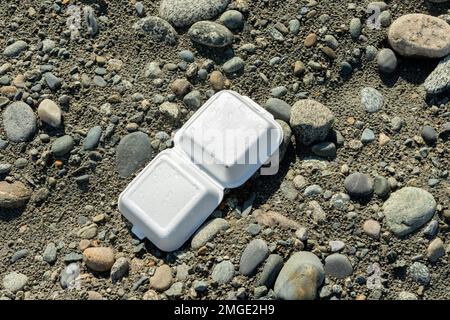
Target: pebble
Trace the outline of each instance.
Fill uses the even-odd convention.
[[[94,223],[83,227],[77,232],[77,236],[83,239],[92,239],[96,237],[97,236],[98,228],[96,224]]]
[[[280,255],[276,254],[270,254],[265,263],[262,271],[259,276],[258,281],[259,286],[265,286],[268,288],[272,288],[273,284],[274,284],[277,277],[284,264],[283,259]]]
[[[331,252],[338,252],[344,249],[345,247],[345,243],[341,241],[337,240],[333,240],[335,241],[329,241],[329,244]]]
[[[363,229],[366,234],[372,238],[378,240],[380,237],[381,227],[377,220],[369,219],[371,220],[366,220],[363,225]]]
[[[450,25],[442,19],[433,16],[416,13],[401,16],[391,24],[388,34],[388,39],[391,46],[395,51],[404,56],[411,57],[440,58],[450,54]]]
[[[363,132],[361,136],[361,142],[365,144],[367,144],[373,142],[375,139],[375,134],[372,129],[366,128]]]
[[[230,261],[226,260],[217,264],[213,269],[211,276],[213,281],[219,284],[224,284],[228,283],[233,279],[235,271],[234,266]]]
[[[325,158],[332,158],[336,157],[336,147],[334,143],[330,142],[322,142],[312,146],[311,151],[316,155]]]
[[[279,148],[279,156],[280,162],[283,160],[285,155],[288,148],[291,143],[291,139],[292,133],[290,126],[285,122],[281,120],[277,119],[276,122],[281,126],[283,134],[283,139],[281,144]]]
[[[41,121],[46,123],[56,128],[60,126],[61,124],[61,119],[62,115],[61,110],[57,104],[53,101],[49,99],[44,99],[39,105],[38,110],[38,114]]]
[[[244,17],[242,13],[236,10],[229,10],[227,11],[226,11],[220,16],[219,21],[224,24],[227,28],[232,29],[240,29],[243,27],[244,23]]]
[[[23,249],[16,251],[11,257],[10,261],[11,263],[15,263],[15,262],[28,256],[29,251],[27,250],[29,249]]]
[[[84,18],[88,33],[91,37],[93,37],[98,34],[99,28],[98,29],[98,24],[94,9],[93,8],[89,6],[85,6],[83,9]]]
[[[72,137],[68,135],[66,135],[56,139],[52,144],[51,151],[55,156],[60,157],[65,155],[69,153],[74,147],[74,141]]]
[[[225,83],[224,85],[225,81],[223,74],[219,71],[215,71],[211,72],[209,81],[210,81],[211,86],[215,91],[219,91],[224,89]]]
[[[421,131],[421,135],[425,142],[429,145],[433,145],[437,142],[438,138],[438,134],[434,128],[428,125],[427,125],[423,127]]]
[[[167,102],[165,102],[159,106],[159,109],[160,113],[167,117],[170,121],[175,122],[177,122],[179,120],[180,116],[180,110],[177,104],[175,103]]]
[[[229,223],[225,220],[221,218],[216,218],[204,224],[194,235],[191,241],[191,245],[192,249],[197,250],[205,245],[209,241],[212,239],[221,231],[227,230],[229,227]]]
[[[3,123],[5,132],[8,139],[13,142],[24,142],[30,140],[34,135],[37,129],[36,117],[33,111],[26,103],[18,101],[11,104],[7,107],[3,113]]]
[[[350,20],[349,30],[351,35],[353,39],[358,39],[361,34],[362,30],[362,24],[360,19],[358,18],[354,18]]]
[[[388,196],[391,191],[391,188],[388,179],[382,176],[376,176],[374,179],[374,192],[377,196],[381,198],[386,198],[384,197]]]
[[[353,272],[353,268],[348,258],[344,255],[337,253],[335,253],[328,256],[325,260],[325,264],[324,269],[326,274],[339,279],[343,279],[350,276]]]
[[[398,296],[398,300],[418,300],[417,296],[414,294],[410,292],[405,291],[401,291]]]
[[[241,57],[234,57],[232,58],[223,64],[222,68],[225,73],[228,74],[234,74],[239,72],[243,69],[244,69],[245,64]]]
[[[318,185],[311,185],[307,187],[306,187],[303,194],[306,196],[310,197],[314,197],[319,195],[323,193],[323,189]]]
[[[128,259],[124,257],[121,257],[116,260],[111,268],[110,276],[113,283],[120,281],[124,276],[128,273],[130,266]]]
[[[115,261],[114,251],[110,248],[106,247],[91,247],[84,250],[83,255],[84,261],[87,267],[94,271],[101,272],[105,272],[110,270],[113,265]]]
[[[171,89],[174,94],[179,97],[183,97],[192,90],[192,84],[188,81],[185,79],[176,79],[171,85]]]
[[[291,106],[289,104],[282,100],[277,98],[269,98],[266,102],[264,106],[266,110],[272,114],[275,118],[275,119],[279,119],[285,122],[289,123],[290,119],[291,110]]]
[[[293,105],[291,111],[290,124],[293,131],[296,136],[298,142],[305,145],[310,145],[316,142],[321,142],[325,140],[334,123],[334,116],[330,110],[320,103],[314,100],[300,100]]]
[[[246,247],[241,257],[239,270],[243,275],[248,276],[252,275],[258,266],[266,259],[269,254],[269,250],[267,245],[265,241],[261,239],[255,239],[250,242]]]
[[[162,42],[166,43],[170,45],[175,45],[178,40],[178,35],[176,31],[167,21],[155,16],[148,16],[137,21],[133,26],[134,29],[142,31],[154,42],[158,43]]]
[[[7,57],[18,57],[22,52],[28,48],[28,44],[24,41],[22,40],[18,40],[5,48],[3,52],[3,56],[4,55]]]
[[[183,293],[183,283],[181,282],[176,282],[167,290],[164,293],[167,297],[172,298],[179,298]]]
[[[19,291],[22,291],[26,285],[28,281],[28,277],[25,275],[20,273],[14,272],[10,272],[3,277],[3,288],[8,291],[15,293]]]
[[[433,71],[426,79],[424,83],[424,86],[428,94],[439,94],[444,92],[450,89],[450,54],[444,59],[443,59]]]
[[[356,198],[364,197],[369,196],[373,193],[373,181],[370,176],[360,173],[353,173],[346,178],[344,182],[345,188],[350,196]]]
[[[438,261],[439,259],[445,255],[445,250],[443,241],[439,238],[437,238],[430,242],[430,243],[427,249],[427,257],[430,262],[434,263]]]
[[[382,107],[384,103],[384,98],[382,94],[377,90],[374,88],[370,87],[366,87],[361,90],[361,103],[363,107],[367,112],[372,113],[378,112]]]
[[[397,68],[398,64],[397,58],[395,54],[391,49],[385,48],[381,50],[380,50],[377,55],[377,61],[379,69],[381,72],[389,74],[394,72]]]
[[[0,181],[0,208],[7,208],[5,209],[18,208],[23,207],[28,201],[31,197],[32,193],[30,189],[25,186],[22,182],[18,181],[11,183],[4,181]]]
[[[408,272],[412,279],[416,282],[422,285],[427,285],[431,282],[431,277],[427,266],[422,263],[418,262],[414,262],[409,268]]]
[[[61,271],[60,278],[60,283],[62,288],[64,289],[71,288],[69,289],[75,288],[78,283],[79,285],[80,269],[78,263],[71,263]]]
[[[12,169],[12,165],[7,163],[3,163],[1,164],[0,165],[0,175],[4,175],[8,174],[11,170]]]
[[[195,110],[199,109],[202,105],[202,97],[200,92],[196,90],[194,90],[184,96],[183,101],[185,105],[191,109]]]
[[[159,16],[173,25],[177,27],[186,27],[198,21],[212,19],[216,17],[225,10],[228,5],[230,0],[198,0],[194,3],[189,0],[162,0],[159,9]]]
[[[423,231],[423,234],[427,237],[433,238],[434,237],[437,235],[439,227],[439,224],[437,220],[432,220],[426,225]]]
[[[316,298],[318,289],[324,280],[325,276],[323,266],[318,257],[307,251],[294,253],[284,265],[279,274],[276,280],[274,288],[274,292],[277,298],[285,300],[312,300]]]
[[[51,90],[54,91],[58,90],[61,86],[62,84],[62,80],[54,75],[53,73],[49,72],[48,72],[43,75],[46,82],[46,83]]]
[[[83,142],[83,147],[82,145],[83,150],[94,150],[97,146],[100,140],[102,134],[102,130],[101,126],[93,126],[88,132]]]
[[[214,22],[208,21],[201,21],[197,22],[190,27],[188,34],[190,38],[193,42],[198,43],[205,46],[215,48],[222,48],[230,45],[234,41],[234,36],[232,32],[226,27],[220,24]]]
[[[208,283],[204,281],[199,280],[195,280],[193,283],[192,287],[193,287],[195,291],[201,293],[206,292],[208,287]]]
[[[436,211],[436,202],[433,197],[428,191],[414,187],[405,187],[392,194],[389,198],[383,205],[383,209],[386,219],[387,227],[397,236],[404,236],[415,231],[431,219]]]
[[[152,157],[152,149],[149,137],[145,134],[141,132],[134,132],[122,138],[117,148],[116,153],[116,167],[118,172],[121,177],[125,178],[133,174],[137,170],[145,165]]]
[[[55,243],[50,242],[46,247],[43,254],[43,260],[48,263],[50,264],[54,264],[56,262],[57,256],[57,248],[55,244]]]

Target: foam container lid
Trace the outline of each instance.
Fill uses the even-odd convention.
[[[223,200],[224,189],[238,187],[246,181],[277,152],[283,136],[281,127],[268,112],[247,97],[243,97],[232,91],[221,91],[208,100],[175,135],[174,148],[161,152],[128,186],[119,197],[119,210],[133,225],[132,231],[140,238],[147,238],[160,249],[166,251],[173,251],[182,246]]]

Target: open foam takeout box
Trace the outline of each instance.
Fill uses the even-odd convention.
[[[180,248],[216,208],[223,199],[225,189],[241,186],[262,166],[278,155],[278,150],[283,138],[281,126],[275,121],[272,115],[249,98],[232,91],[221,91],[208,100],[175,135],[173,148],[159,153],[128,186],[121,194],[119,200],[119,210],[133,225],[132,232],[139,238],[147,238],[161,250],[172,251]]]

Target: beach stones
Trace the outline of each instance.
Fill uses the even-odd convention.
[[[440,58],[450,54],[450,25],[445,21],[436,17],[423,14],[415,13],[402,16],[393,22],[389,29],[388,38],[390,44],[395,51],[404,56],[408,56],[431,58]]]
[[[37,124],[36,123],[36,117],[33,111],[27,104],[23,102],[18,101],[9,105],[3,113],[3,123],[6,135],[10,141],[15,142],[24,142],[30,140],[34,135],[36,131]]]
[[[159,9],[159,16],[173,25],[177,27],[183,27],[191,25],[197,21],[208,20],[214,18],[223,12],[229,4],[229,0],[197,0],[194,2],[190,0],[162,0]]]
[[[382,94],[376,89],[371,87],[366,87],[361,90],[360,96],[361,94],[361,103],[362,107],[368,112],[371,113],[375,113],[379,111],[382,107],[384,103],[384,98]]]
[[[415,231],[431,219],[436,210],[436,202],[433,196],[425,190],[414,187],[405,187],[390,195],[388,200],[384,203],[383,208],[388,228],[397,236],[404,236]]]
[[[103,247],[94,247],[88,248],[83,252],[83,257],[86,264],[90,269],[94,271],[101,272],[109,271],[114,264],[115,260],[114,252],[111,248]]]
[[[234,37],[232,32],[226,27],[220,24],[214,22],[208,21],[201,21],[192,25],[188,32],[189,37],[192,41],[208,47],[219,48],[224,47],[230,45],[233,41]]]
[[[327,138],[328,134],[334,123],[334,115],[328,108],[314,100],[308,99],[306,100],[300,100],[293,105],[291,109],[290,124],[298,142],[305,145],[310,145],[315,142],[319,142],[323,141]]]

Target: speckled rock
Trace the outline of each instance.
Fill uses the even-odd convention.
[[[424,86],[428,94],[438,94],[447,91],[450,87],[450,55],[444,59],[440,62],[433,72],[427,77],[424,83]]]
[[[320,142],[326,139],[327,136],[334,123],[334,115],[329,109],[320,103],[314,100],[300,100],[293,105],[291,111],[290,124],[293,131],[296,136],[298,142],[305,145],[310,145],[315,142]]]
[[[209,47],[217,48],[221,48],[229,45],[233,42],[234,36],[232,32],[226,27],[220,24],[214,22],[208,21],[201,21],[192,25],[189,30],[188,34],[191,40],[196,43]]]
[[[36,121],[36,117],[32,109],[24,102],[19,101],[11,104],[7,107],[3,113],[3,124],[6,135],[10,141],[15,142],[24,142],[30,140],[34,135],[36,131],[37,126]]]
[[[436,202],[433,196],[425,190],[414,187],[405,187],[390,195],[388,200],[384,203],[383,208],[385,214],[387,226],[396,236],[403,236],[413,232],[430,220],[434,214],[436,209]]]
[[[22,207],[27,203],[31,196],[31,190],[26,187],[22,182],[18,181],[11,183],[4,181],[0,181],[0,208],[18,208]]]
[[[160,17],[166,20],[176,27],[183,27],[188,26],[198,21],[211,19],[217,16],[225,10],[229,3],[229,0],[196,0],[194,3],[190,0],[162,0],[160,5],[159,12]]]
[[[411,56],[431,58],[440,58],[450,54],[450,25],[442,19],[428,15],[415,13],[402,16],[395,20],[390,27],[388,35],[388,39],[390,44],[395,51],[404,56]]]
[[[178,39],[178,35],[175,29],[166,21],[158,17],[154,16],[149,16],[141,19],[132,26],[136,30],[140,30],[147,34],[152,41],[157,42],[164,42],[168,44],[172,45],[176,44]]]

